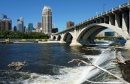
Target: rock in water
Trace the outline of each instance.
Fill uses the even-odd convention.
[[[24,67],[22,66],[18,66],[17,68],[16,66],[16,71],[18,71],[22,69]]]
[[[21,62],[17,61],[19,62],[13,62],[10,64],[8,64],[8,67],[15,67],[17,72],[18,71],[20,70],[25,66],[26,62],[24,61],[25,62]]]

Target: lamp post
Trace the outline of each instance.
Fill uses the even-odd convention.
[[[106,4],[103,4],[103,11],[104,13],[105,9]]]
[[[98,12],[96,12],[96,16],[98,16]]]

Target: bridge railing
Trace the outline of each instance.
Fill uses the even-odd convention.
[[[96,18],[98,18],[102,16],[112,12],[120,9],[120,8],[124,8],[125,7],[130,6],[130,1],[127,3],[125,3],[118,6],[109,10],[107,10],[107,11],[92,17],[84,21],[79,23],[72,27],[71,27],[68,29],[61,31],[63,32],[70,29],[75,28],[75,27],[87,22],[88,22]]]
[[[123,3],[125,4],[120,5],[120,8],[127,7],[129,2],[127,3]]]
[[[128,5],[129,3],[130,5],[130,2],[126,3],[125,3],[116,7],[106,11],[107,12],[104,12],[93,17],[92,17],[85,21],[84,22],[93,20],[94,19],[102,16],[112,12],[120,9],[121,8],[127,7]]]

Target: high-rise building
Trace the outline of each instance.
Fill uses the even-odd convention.
[[[17,31],[17,27],[15,25],[13,28],[13,31]]]
[[[25,27],[25,32],[29,32],[28,26]]]
[[[42,27],[42,23],[40,22],[36,22],[36,29],[40,29]]]
[[[51,35],[52,31],[52,12],[50,7],[46,6],[44,6],[42,13],[42,32],[46,34]]]
[[[0,30],[11,30],[12,26],[12,20],[8,18],[7,19],[7,15],[4,16],[3,14],[2,19],[1,21],[0,19]]]
[[[57,33],[58,32],[58,28],[52,28],[52,33]]]
[[[25,31],[24,26],[24,20],[21,16],[21,18],[17,20],[17,31],[24,32]]]
[[[32,32],[33,28],[33,23],[29,23],[28,26],[29,32]]]
[[[70,21],[69,20],[66,24],[66,27],[67,29],[73,26],[74,26],[74,22]]]

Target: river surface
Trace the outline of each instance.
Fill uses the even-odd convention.
[[[101,54],[101,51],[99,50],[87,50],[86,47],[71,47],[67,45],[63,44],[53,43],[21,43],[18,44],[0,44],[0,84],[93,84],[95,83],[90,83],[90,81],[101,82],[120,82],[117,79],[104,72],[97,74],[90,79],[88,83],[88,79],[84,79],[87,77],[87,69],[85,64],[81,64],[81,66],[77,66],[78,63],[77,62],[69,63],[67,63],[73,59],[81,59],[85,61],[87,61],[85,57],[86,56],[96,56]],[[119,69],[117,64],[110,61],[116,59],[114,58],[111,59],[104,63],[104,64],[107,70],[108,70],[114,74],[119,76],[121,77],[120,69]],[[18,61],[26,61],[27,63],[22,69],[21,71],[15,71],[15,68],[8,68],[10,67],[6,66],[12,62],[16,62]],[[107,53],[108,55],[111,53]],[[112,84],[114,83],[110,83],[108,84]]]

